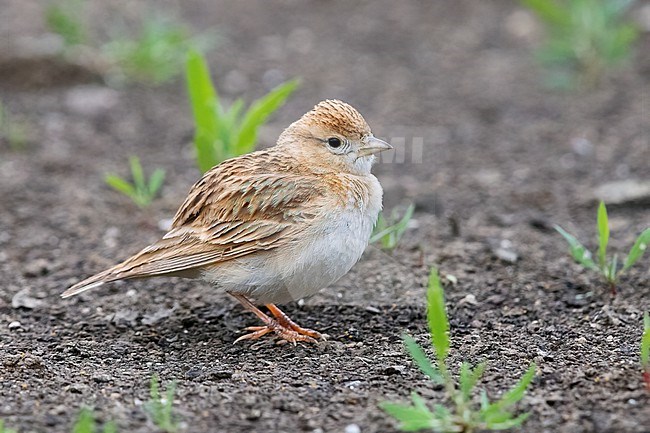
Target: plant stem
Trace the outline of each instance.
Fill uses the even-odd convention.
[[[612,296],[617,296],[617,286],[615,281],[609,281],[609,285],[611,292]]]

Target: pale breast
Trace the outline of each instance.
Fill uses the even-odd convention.
[[[365,176],[346,176],[352,187],[346,189],[346,194],[336,194],[337,200],[324,203],[318,210],[318,215],[304,228],[303,235],[286,248],[239,259],[219,265],[217,269],[206,273],[205,278],[211,281],[224,290],[236,291],[252,297],[261,303],[281,303],[299,299],[312,295],[345,275],[360,258],[367,245],[381,207],[382,189],[374,175]]]

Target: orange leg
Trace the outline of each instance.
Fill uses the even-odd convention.
[[[264,322],[265,326],[256,326],[248,327],[244,330],[255,331],[238,338],[235,342],[248,339],[257,339],[271,332],[275,333],[283,340],[295,344],[299,341],[317,343],[317,339],[325,339],[321,334],[313,330],[301,327],[294,322],[283,312],[273,304],[266,304],[267,307],[275,319],[270,317],[259,309],[247,298],[243,295],[235,293],[227,292],[236,299],[247,309],[253,313]]]

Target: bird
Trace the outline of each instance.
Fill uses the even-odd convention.
[[[382,205],[383,189],[371,170],[377,154],[393,148],[390,144],[375,137],[363,116],[349,104],[333,99],[322,101],[283,131],[274,146],[226,160],[206,172],[193,186],[175,215],[170,229],[161,239],[120,263],[69,287],[61,296],[67,298],[114,281],[164,276],[174,276],[202,280],[233,297],[261,320],[262,325],[244,328],[249,332],[234,341],[254,340],[273,332],[279,343],[318,342],[327,338],[324,334],[297,324],[276,306],[313,295],[345,275],[361,257],[368,243]],[[261,310],[264,305],[269,314]]]

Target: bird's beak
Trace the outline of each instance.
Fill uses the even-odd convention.
[[[358,150],[358,157],[366,156],[375,154],[384,151],[389,150],[394,148],[390,144],[373,136],[369,136],[367,140],[363,146]]]

